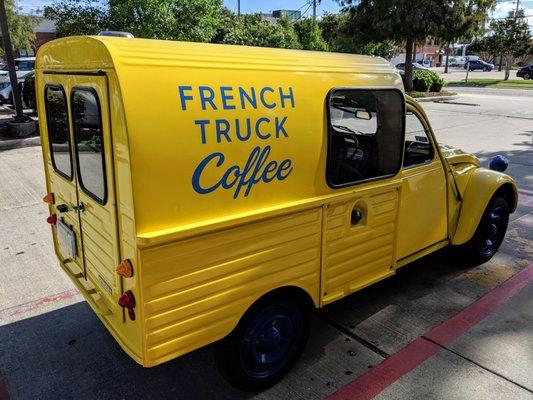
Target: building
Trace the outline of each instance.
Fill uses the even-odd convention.
[[[270,13],[261,13],[262,18],[270,22],[275,22],[280,18],[286,17],[287,18],[293,22],[296,22],[301,19],[301,11],[295,10],[275,10]]]

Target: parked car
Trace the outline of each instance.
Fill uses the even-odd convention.
[[[533,63],[532,65],[526,66],[518,70],[516,74],[518,76],[516,77],[521,77],[525,80],[533,79]]]
[[[464,64],[464,69],[468,69],[467,68],[471,71],[478,70],[482,70],[486,72],[491,71],[494,69],[494,65],[486,62],[482,60],[478,59],[479,60],[470,60]]]
[[[35,73],[33,71],[18,79],[18,84],[19,92],[21,95],[23,109],[24,108],[36,109],[35,92],[35,85],[34,81],[35,77]],[[13,105],[14,104],[12,92],[12,88],[10,84],[6,85],[0,91],[0,103]]]
[[[16,73],[19,84],[24,81],[25,76],[30,72],[34,71],[35,61],[35,57],[23,57],[15,59],[15,65]],[[9,102],[9,98],[11,91],[11,84],[7,65],[0,68],[0,101],[4,103]]]
[[[430,69],[418,63],[412,63],[413,70],[414,69]],[[405,63],[398,63],[397,65],[396,63],[396,68],[399,70],[404,71],[405,69]]]

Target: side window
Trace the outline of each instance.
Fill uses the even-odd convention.
[[[418,165],[433,160],[434,156],[434,151],[427,132],[422,122],[418,116],[412,112],[408,111],[406,115],[405,142],[404,159],[403,166],[408,167]]]
[[[68,115],[66,97],[62,87],[60,86],[46,86],[45,91],[45,99],[46,117],[52,165],[54,169],[57,173],[70,180],[72,179],[72,165],[71,150]]]
[[[327,172],[328,183],[333,186],[346,186],[373,179],[395,175],[400,170],[403,145],[403,129],[405,106],[403,95],[399,91],[391,89],[376,90],[338,89],[332,91],[329,96],[329,144]]]
[[[107,195],[105,175],[105,165],[100,107],[97,95],[92,89],[86,88],[75,88],[72,93],[71,104],[73,119],[74,133],[79,180],[81,188],[90,196],[102,204],[105,204]]]

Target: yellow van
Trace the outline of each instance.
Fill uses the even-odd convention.
[[[488,261],[502,242],[510,213],[516,209],[517,193],[513,179],[499,171],[481,168],[475,156],[438,144],[422,108],[405,94],[400,76],[384,59],[367,56],[111,37],[70,37],[49,42],[39,49],[36,64],[36,88],[49,206],[55,249],[61,266],[126,353],[144,367],[154,366],[216,341],[215,357],[226,379],[241,389],[262,389],[276,382],[294,365],[306,342],[308,313],[394,274],[397,268],[447,245],[459,246],[474,262]],[[503,169],[506,161],[500,157],[492,162],[494,169]]]

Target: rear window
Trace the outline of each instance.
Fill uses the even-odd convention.
[[[81,188],[90,196],[102,204],[105,204],[107,195],[105,171],[105,167],[102,126],[99,101],[95,91],[89,88],[75,88],[72,93],[72,98],[71,100],[78,173]]]
[[[72,179],[72,165],[67,104],[65,94],[61,86],[47,86],[45,89],[45,99],[46,115],[52,164],[55,171],[62,176],[70,180]]]

